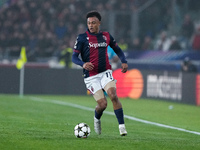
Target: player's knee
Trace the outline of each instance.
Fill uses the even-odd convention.
[[[107,101],[105,100],[98,100],[100,101],[96,101],[98,102],[98,106],[102,111],[106,109],[107,107]]]
[[[115,102],[119,100],[118,99],[116,92],[111,92],[109,95],[109,96],[111,100],[111,101]]]
[[[107,93],[112,101],[117,101],[118,99],[116,92],[116,89],[114,88],[109,88],[107,92]]]
[[[100,105],[101,109],[104,110],[107,108],[107,101],[103,101]]]

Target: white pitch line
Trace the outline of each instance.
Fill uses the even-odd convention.
[[[199,132],[188,130],[181,128],[171,126],[158,123],[145,120],[144,120],[130,116],[126,115],[124,115],[124,119],[125,118],[139,122],[146,123],[144,124],[149,124],[165,128],[172,129],[185,132],[194,134],[199,135],[200,135],[200,132]],[[84,110],[90,111],[94,111],[94,108],[90,108],[88,107],[75,104],[61,101],[55,100],[50,100],[34,97],[30,97],[30,100],[41,102],[46,102],[55,104],[68,106],[81,109]],[[105,111],[104,110],[104,114],[112,115],[116,115],[113,112]]]

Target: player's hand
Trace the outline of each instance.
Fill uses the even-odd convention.
[[[83,68],[89,71],[93,70],[94,69],[94,65],[90,62],[87,62],[83,64]]]
[[[124,73],[126,73],[128,69],[128,64],[126,63],[122,63],[121,68],[122,68],[121,72]]]

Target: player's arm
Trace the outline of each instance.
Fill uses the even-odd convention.
[[[75,43],[74,47],[74,51],[72,55],[72,62],[84,68],[85,69],[90,71],[91,70],[95,67],[94,66],[92,63],[88,62],[83,62],[79,57],[80,51],[83,47],[82,46],[83,44],[80,39],[81,39],[79,35]]]
[[[116,44],[114,48],[113,46],[113,49],[121,61],[123,63],[127,63],[127,61],[123,52],[119,46],[117,45]]]
[[[117,44],[114,38],[110,35],[110,43],[109,44],[110,46],[118,56],[122,63],[127,63],[127,61],[123,52],[119,46]]]
[[[125,73],[126,71],[127,73],[128,67],[127,61],[123,52],[119,46],[117,44],[113,49],[120,59],[122,63],[121,68],[122,68],[121,72]]]
[[[82,44],[83,45],[81,41],[80,35],[79,35],[76,40],[75,43],[73,52],[72,57],[72,62],[76,64],[77,65],[81,66],[82,67],[84,63],[79,57],[79,55],[81,51],[82,47],[83,48]]]
[[[114,51],[117,55],[121,61],[122,63],[121,68],[122,66],[122,72],[125,73],[127,71],[128,67],[127,61],[125,56],[123,52],[119,46],[117,44],[113,37],[110,35],[110,43],[111,49],[112,47]]]
[[[72,62],[80,66],[89,71],[93,70],[94,66],[91,62],[84,62],[78,57],[79,55],[79,53],[75,51],[74,50],[72,57]]]
[[[83,67],[84,62],[78,57],[79,55],[79,53],[74,50],[73,54],[72,55],[72,62],[82,67]]]

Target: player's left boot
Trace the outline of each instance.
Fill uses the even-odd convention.
[[[95,132],[99,135],[101,134],[101,122],[98,118],[97,120],[94,116],[94,128]]]
[[[127,132],[124,124],[120,124],[119,127],[119,131],[121,136],[126,136],[127,134]]]

